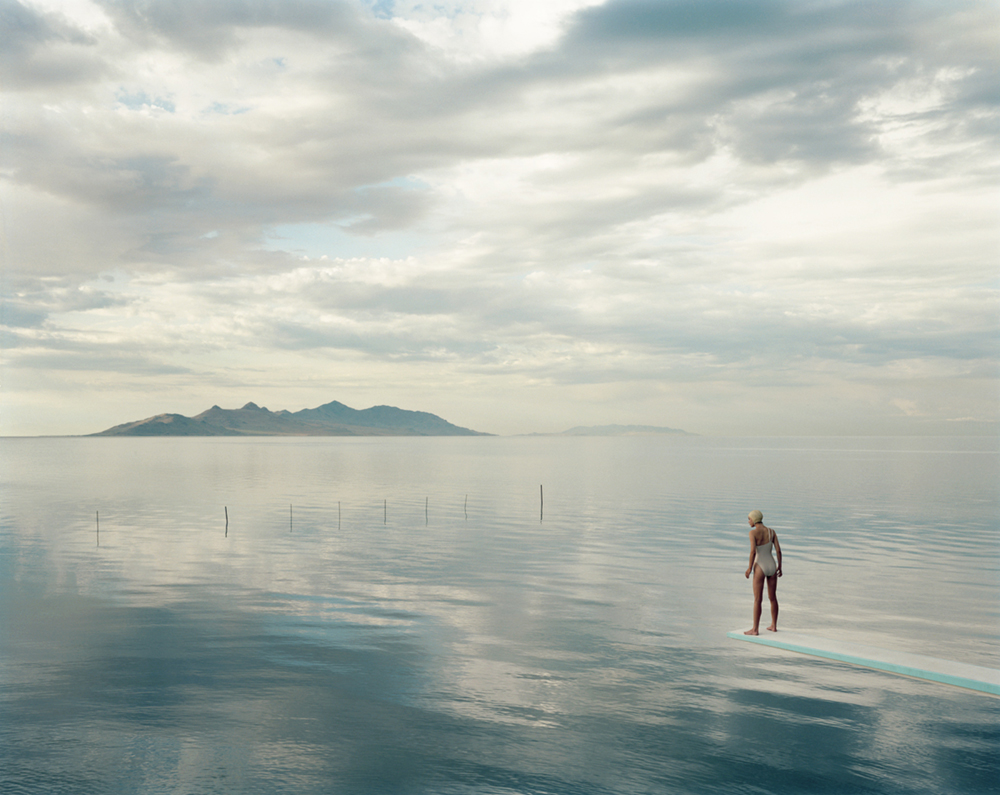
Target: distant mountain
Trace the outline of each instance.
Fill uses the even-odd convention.
[[[211,426],[221,428],[238,435],[315,435],[314,428],[294,419],[292,414],[286,411],[273,412],[249,402],[239,409],[226,410],[216,405],[192,418]]]
[[[454,425],[436,415],[425,412],[405,410],[389,406],[377,406],[363,410],[353,409],[336,401],[311,409],[304,409],[295,413],[284,410],[274,412],[250,402],[239,409],[222,409],[217,405],[191,418],[176,414],[163,414],[113,427],[91,436],[272,436],[280,435],[323,436],[477,436],[490,435]]]
[[[582,436],[607,436],[661,434],[686,435],[694,435],[686,431],[662,426],[632,425],[614,425],[588,426],[578,426],[562,432],[557,435]]]
[[[190,418],[177,414],[161,414],[146,419],[116,426],[93,436],[161,436],[165,435],[180,436],[224,436],[240,435],[236,432],[225,428],[213,426],[200,420]]]

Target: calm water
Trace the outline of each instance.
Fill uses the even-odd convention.
[[[760,507],[786,553],[779,627],[1000,667],[1000,460],[995,439],[844,439],[542,438],[399,439],[8,439],[0,441],[0,793],[787,793],[796,792],[959,793],[999,791],[1000,699],[727,640],[725,631],[750,625],[746,512]]]

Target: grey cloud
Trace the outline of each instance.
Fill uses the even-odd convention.
[[[10,328],[35,328],[41,326],[48,316],[48,311],[39,307],[13,300],[0,300],[0,325]]]
[[[38,329],[45,328],[50,315],[71,312],[85,312],[91,310],[127,306],[131,302],[128,298],[97,290],[82,290],[73,286],[73,280],[67,279],[56,280],[26,279],[22,278],[12,294],[0,300],[0,325],[10,329]],[[45,344],[52,344],[52,337]],[[22,340],[16,335],[13,339]]]
[[[84,83],[108,72],[110,68],[92,51],[97,42],[95,38],[74,26],[63,17],[31,8],[16,0],[0,0],[0,39],[3,43],[0,53],[0,77],[5,90],[26,90],[48,86]]]
[[[989,91],[989,75],[996,73],[995,59],[987,46],[968,48],[956,42],[975,40],[977,27],[998,23],[996,10],[977,2],[963,4],[964,16],[952,5],[945,16],[938,7],[915,4],[855,2],[826,3],[744,3],[719,0],[672,2],[632,0],[609,3],[580,12],[558,55],[581,75],[607,70],[638,71],[658,63],[712,67],[713,74],[686,97],[653,113],[653,120],[667,120],[672,114],[686,115],[716,129],[745,156],[766,161],[788,159],[827,164],[864,161],[880,154],[873,140],[876,129],[858,119],[858,102],[909,77],[951,66],[975,64],[976,71],[961,78],[951,113],[977,105],[995,105],[997,91]],[[932,43],[943,21],[950,36]],[[740,105],[755,99],[756,112]]]
[[[32,333],[25,333],[27,328],[13,329],[9,327],[1,329],[7,354],[7,365],[16,368],[56,371],[88,371],[146,375],[189,373],[191,368],[170,362],[175,347],[168,338],[153,346],[146,341],[124,339],[108,340],[102,333],[82,335],[46,319],[32,327]],[[86,297],[76,302],[76,309],[115,305],[122,303],[104,296]],[[66,311],[66,307],[58,307],[54,304],[46,308],[51,312],[55,310]]]
[[[47,42],[67,38],[65,27],[56,24],[54,19],[24,5],[16,0],[4,0],[0,5],[0,34],[3,38],[6,54],[22,57],[29,55],[37,47]]]
[[[836,163],[870,161],[880,154],[873,125],[858,118],[858,101],[917,71],[948,65],[953,54],[948,47],[920,56],[928,61],[920,68],[906,42],[929,25],[934,13],[853,3],[796,4],[615,2],[583,12],[556,48],[513,65],[455,67],[396,28],[341,2],[171,2],[109,3],[114,18],[135,37],[149,31],[175,46],[218,56],[221,47],[238,47],[238,31],[270,25],[304,33],[316,42],[337,41],[326,65],[305,79],[338,100],[278,119],[261,112],[243,114],[246,125],[231,130],[241,146],[262,154],[248,167],[228,151],[195,178],[189,150],[198,140],[170,145],[155,119],[121,132],[121,151],[93,151],[88,138],[66,140],[60,131],[39,126],[8,138],[17,180],[81,201],[96,202],[125,215],[148,214],[151,238],[138,252],[166,256],[198,251],[185,237],[185,229],[196,217],[215,227],[335,220],[362,234],[407,227],[425,218],[436,202],[431,194],[363,186],[473,158],[523,156],[564,150],[586,159],[585,168],[614,184],[644,154],[668,151],[695,162],[728,145],[751,162],[800,161],[822,169]],[[623,218],[638,220],[687,203],[688,208],[724,198],[708,194],[684,196],[654,188],[625,200],[579,202],[574,195],[496,231],[506,246],[531,236],[572,241],[612,227]],[[611,90],[579,124],[572,93],[604,77],[675,65],[683,68],[694,58],[702,74],[694,86],[667,102],[654,91],[622,100]],[[975,73],[959,81],[954,93],[966,104],[988,100],[986,83]],[[552,101],[534,113],[526,105],[533,91],[547,91]],[[119,95],[169,104],[135,86]],[[143,151],[137,144],[144,129],[161,151]],[[909,61],[891,69],[886,60],[898,56]]]
[[[435,333],[430,329],[399,331],[380,328],[377,323],[370,324],[363,333],[328,328],[300,323],[279,322],[267,327],[266,331],[275,347],[287,350],[319,350],[328,349],[357,351],[375,359],[390,361],[430,361],[445,358],[475,358],[493,349],[496,343],[477,340],[463,340]]]
[[[843,64],[848,56],[884,52],[887,41],[902,44],[914,19],[933,19],[937,12],[911,4],[849,0],[838,2],[810,1],[742,2],[735,0],[615,0],[580,11],[566,38],[566,48],[598,56],[624,57],[637,46],[650,45],[640,55],[640,59],[675,60],[680,55],[701,57],[707,52],[718,58],[754,58],[762,62],[791,60],[804,69],[830,64],[831,59]],[[971,3],[967,7],[982,8],[982,4]]]
[[[71,352],[60,353],[51,351],[18,355],[12,362],[15,367],[51,371],[89,371],[151,376],[185,374],[193,372],[190,368],[165,362],[148,355],[115,349],[104,351],[98,346],[89,345],[78,347]]]
[[[36,127],[28,132],[6,135],[4,160],[12,179],[18,183],[40,187],[58,195],[71,198],[83,204],[103,205],[107,209],[128,215],[171,206],[197,214],[201,204],[209,198],[210,182],[205,178],[193,179],[189,165],[183,162],[178,155],[155,154],[136,151],[114,154],[105,149],[89,151],[74,140],[66,140],[60,131]]]
[[[349,215],[360,214],[363,218],[346,222],[342,226],[347,230],[356,234],[371,235],[382,231],[406,228],[426,216],[435,202],[434,197],[426,190],[393,186],[373,186],[358,189],[353,203],[345,202],[344,212]]]
[[[629,302],[629,288],[609,287],[606,291],[622,299],[599,315],[575,306],[572,294],[560,300],[548,295],[531,300],[521,295],[507,295],[489,306],[479,330],[490,326],[497,330],[497,339],[513,341],[519,337],[519,330],[543,330],[554,337],[620,348],[649,356],[707,356],[716,364],[739,365],[750,360],[764,363],[773,371],[792,371],[804,361],[848,362],[873,368],[924,356],[938,357],[968,366],[1000,358],[1000,340],[981,332],[997,322],[991,296],[958,298],[936,317],[925,316],[917,323],[893,317],[876,324],[852,316],[850,304],[828,314],[798,311],[793,303],[758,306],[750,296],[725,296],[712,289],[707,295],[657,293],[658,298],[652,304],[639,293]],[[921,296],[910,297],[906,303],[917,303]]]
[[[326,35],[332,32],[349,33],[356,31],[361,20],[350,4],[343,2],[316,0],[99,0],[123,31],[141,41],[150,36],[206,60],[217,60],[227,51],[240,45],[239,30],[272,27]]]
[[[806,86],[785,100],[773,102],[758,110],[735,110],[719,129],[744,157],[754,161],[770,162],[803,160],[817,162],[825,168],[834,164],[870,162],[880,153],[874,125],[857,121],[857,97],[832,94],[822,86]]]
[[[327,277],[299,286],[295,292],[273,292],[263,299],[230,294],[227,305],[248,308],[261,299],[276,312],[254,312],[257,336],[287,350],[330,349],[351,350],[380,359],[423,361],[447,357],[484,365],[504,359],[504,351],[531,350],[546,356],[532,364],[530,357],[517,367],[549,369],[561,350],[582,350],[589,346],[605,353],[571,353],[565,378],[586,380],[618,377],[628,371],[637,379],[657,360],[678,377],[702,378],[718,367],[740,368],[750,361],[787,381],[806,363],[843,363],[874,368],[927,355],[950,360],[966,370],[1000,355],[1000,343],[981,334],[996,318],[989,296],[953,296],[923,310],[919,324],[891,316],[877,323],[860,316],[850,298],[842,292],[830,294],[835,281],[820,281],[796,295],[762,305],[750,295],[696,287],[669,289],[652,281],[647,285],[595,276],[592,284],[567,284],[555,279],[543,288],[527,288],[520,282],[453,273],[423,275],[415,282],[392,287],[356,283],[347,278]],[[929,291],[900,296],[901,309],[918,307],[931,298]],[[546,377],[560,378],[558,366]],[[818,305],[804,310],[804,302]]]

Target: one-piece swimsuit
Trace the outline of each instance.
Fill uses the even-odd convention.
[[[772,555],[773,539],[774,538],[773,531],[771,531],[771,540],[765,544],[756,546],[756,563],[767,577],[773,576],[776,572],[777,568],[777,564]]]

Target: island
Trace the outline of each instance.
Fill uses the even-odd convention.
[[[193,417],[169,413],[119,425],[89,436],[404,436],[488,436],[492,435],[457,426],[434,414],[381,405],[362,410],[353,409],[336,400],[318,407],[292,412],[287,410],[271,411],[250,401],[240,409],[223,409],[216,405]]]

